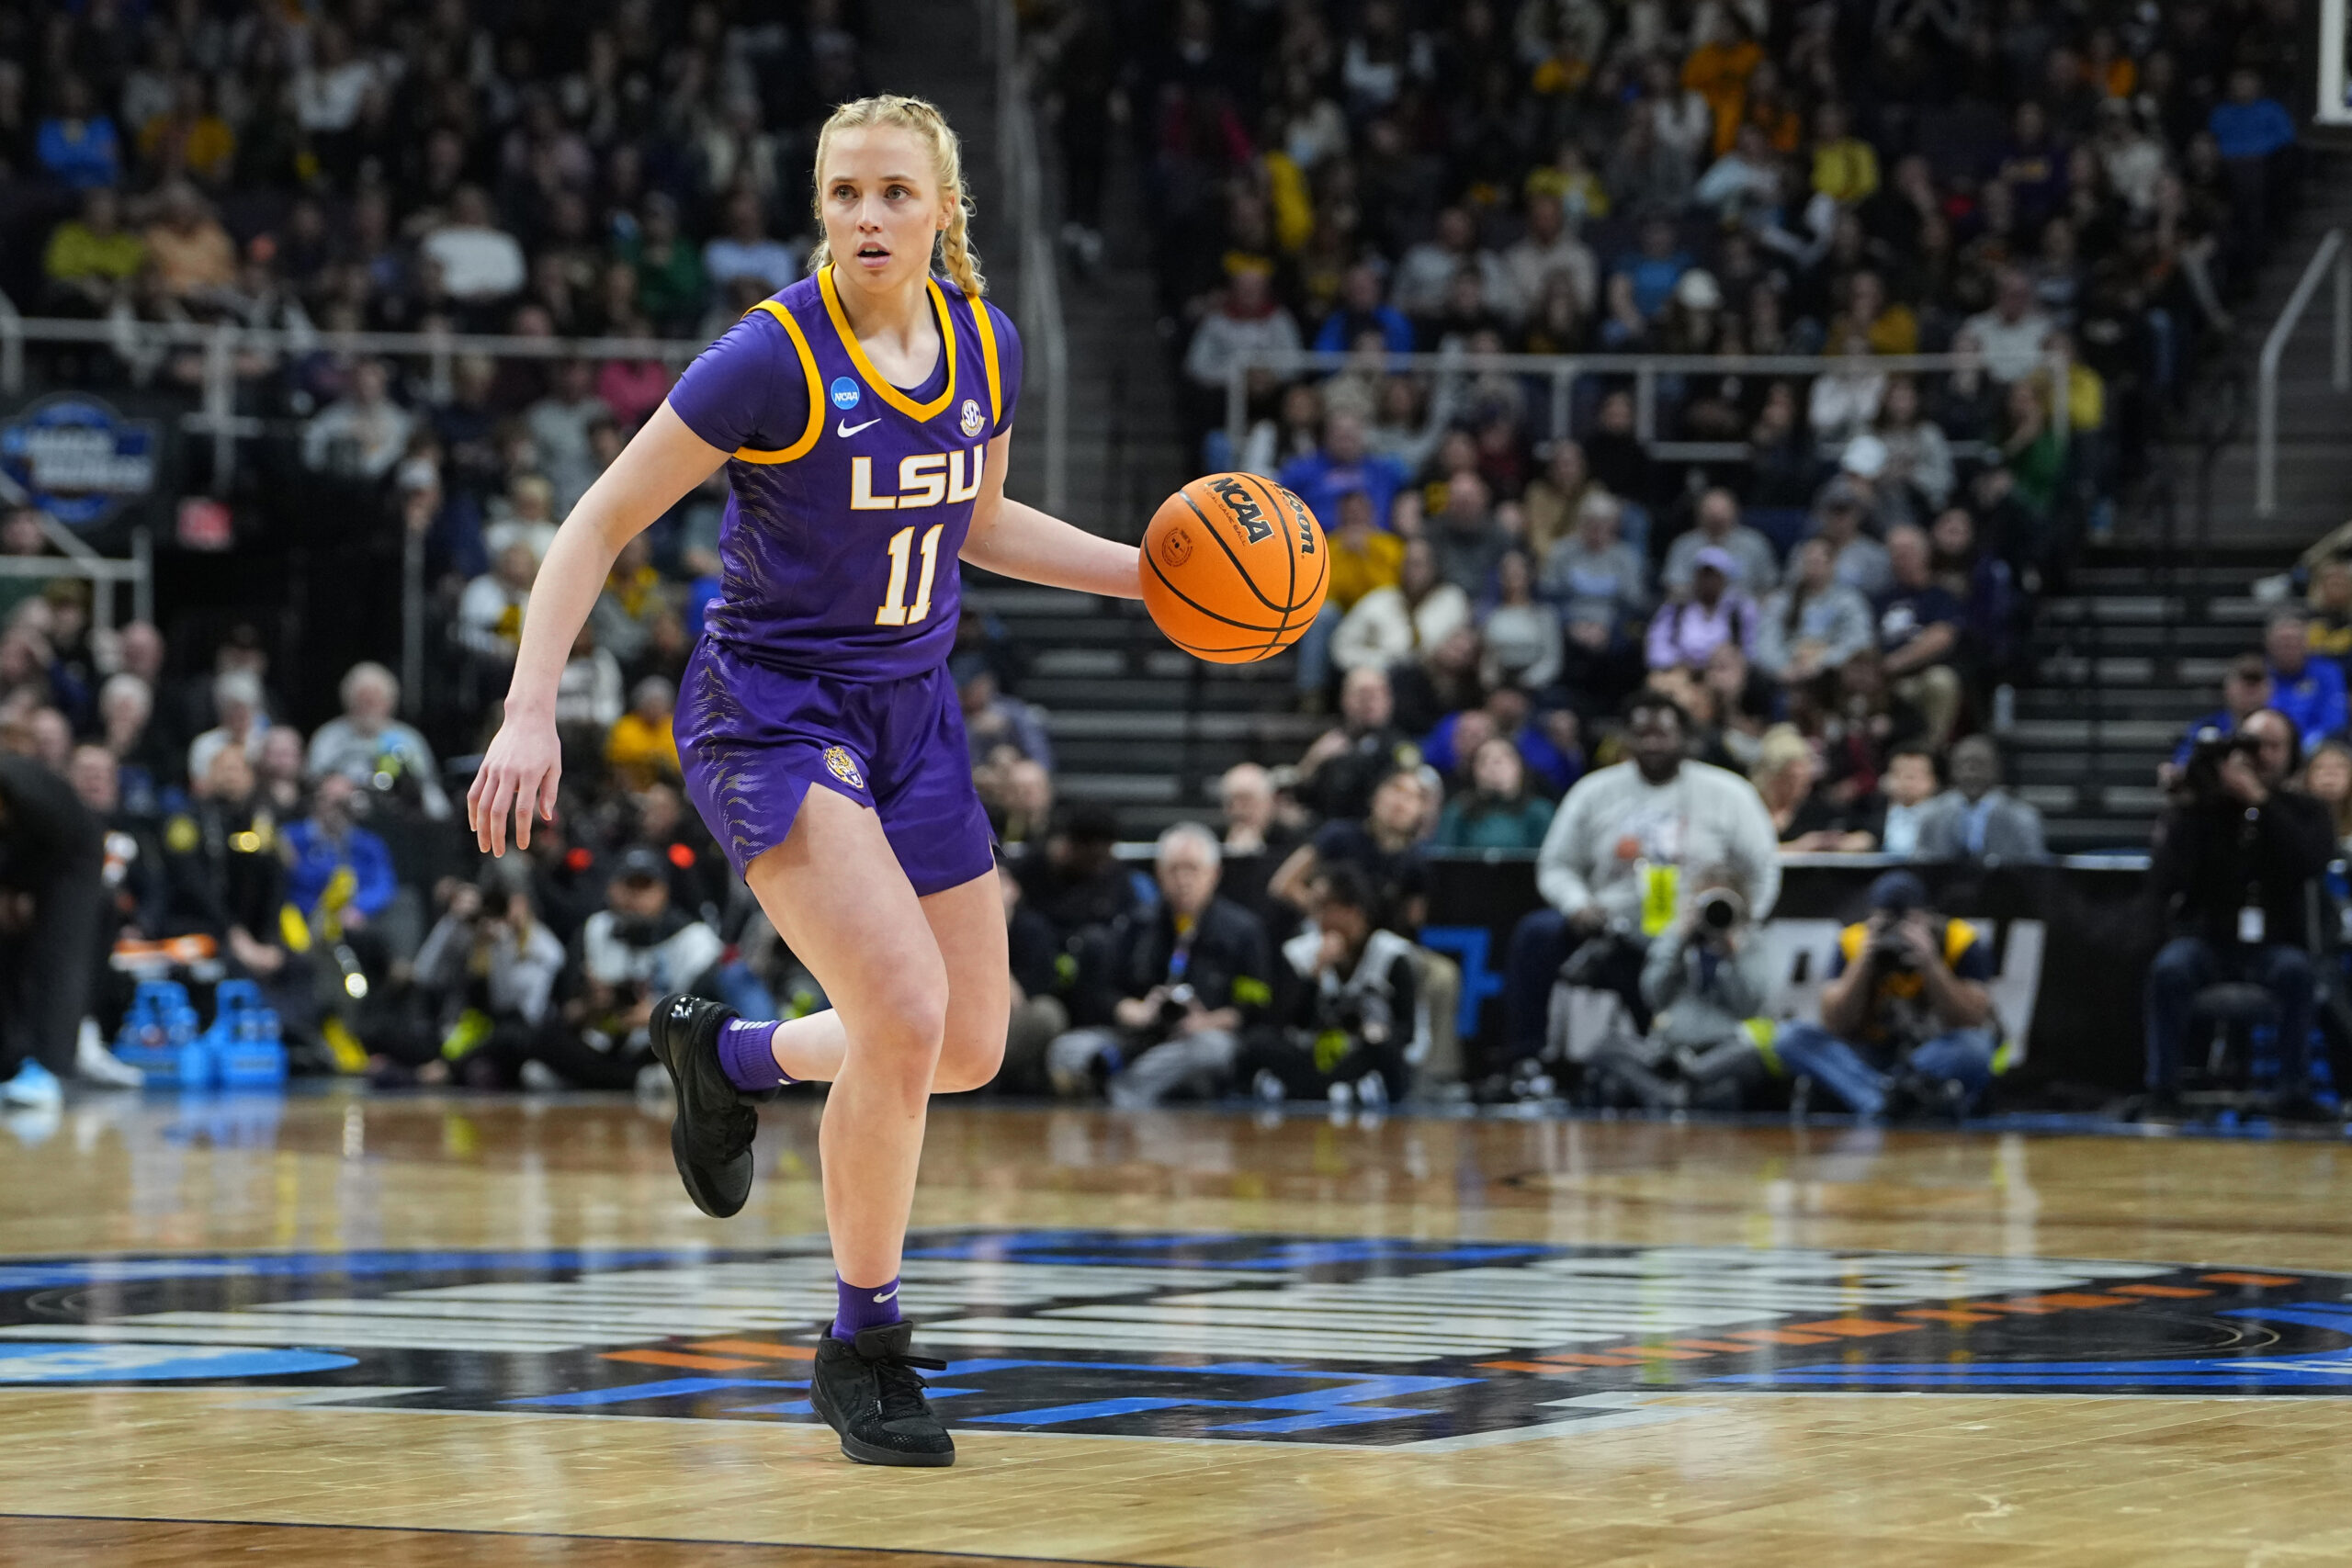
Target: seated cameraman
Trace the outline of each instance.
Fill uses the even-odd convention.
[[[492,881],[481,886],[452,877],[443,886],[447,909],[428,933],[414,960],[414,985],[425,1006],[424,1027],[407,1037],[387,1036],[373,1069],[381,1083],[447,1081],[452,1073],[494,1085],[496,1062],[519,1062],[530,1055],[529,1042],[549,1017],[553,994],[567,961],[563,944],[534,914],[528,892]]]
[[[1264,929],[1253,914],[1216,896],[1222,852],[1215,833],[1197,823],[1179,823],[1163,831],[1158,842],[1156,866],[1161,898],[1157,909],[1122,917],[1112,931],[1107,967],[1095,998],[1080,1015],[1109,1019],[1110,1026],[1082,1028],[1062,1034],[1046,1046],[1046,1071],[1057,1094],[1086,1095],[1101,1080],[1112,1104],[1125,1109],[1149,1107],[1179,1095],[1205,1099],[1221,1093],[1230,1077],[1240,1031],[1271,998],[1269,954]]]
[[[2205,986],[2230,979],[2258,985],[2278,1003],[2279,1115],[2316,1115],[2309,1083],[2309,1044],[2315,1002],[2307,886],[2323,873],[2335,850],[2328,807],[2286,784],[2300,763],[2300,740],[2290,720],[2273,708],[2245,716],[2233,737],[2211,729],[2199,738],[2185,772],[2184,799],[2165,816],[2158,828],[2151,878],[2171,936],[2151,965],[2146,985],[2146,1082],[2149,1112],[2161,1116],[2176,1111],[2192,998]]]
[[[1378,925],[1379,894],[1363,870],[1342,861],[1319,873],[1310,899],[1312,923],[1283,945],[1276,1001],[1267,1025],[1253,1031],[1236,1069],[1261,1100],[1325,1099],[1382,1107],[1404,1094],[1418,1032],[1417,970],[1411,942]]]
[[[1770,1075],[1748,1023],[1763,1015],[1770,987],[1770,955],[1745,919],[1745,905],[1736,892],[1712,877],[1690,901],[1673,929],[1650,943],[1641,979],[1642,996],[1656,1016],[1649,1035],[1640,1042],[1612,1041],[1600,1047],[1587,1065],[1587,1077],[1598,1103],[1660,1109],[1695,1108],[1729,1112],[1749,1108]]]
[[[682,990],[714,997],[725,945],[710,926],[672,906],[667,862],[652,849],[637,845],[619,857],[607,886],[607,907],[586,918],[558,987],[563,1000],[526,1040],[519,1077],[526,1087],[633,1088],[642,1072],[667,1080],[650,1053],[648,1025],[653,1002],[664,993]]]
[[[1565,963],[1576,954],[1575,983],[1610,990],[1623,999],[1637,1029],[1646,1032],[1651,1013],[1638,988],[1648,937],[1669,929],[1680,907],[1686,867],[1717,866],[1755,920],[1769,917],[1781,884],[1777,832],[1759,795],[1747,778],[1687,758],[1691,722],[1671,697],[1647,689],[1630,697],[1623,711],[1626,761],[1589,773],[1573,787],[1554,817],[1537,858],[1537,885],[1548,906],[1521,919],[1511,939],[1507,968],[1507,1055],[1519,1063],[1534,1059],[1543,1049],[1552,987]]]
[[[1869,919],[1843,929],[1830,976],[1820,996],[1821,1022],[1787,1024],[1776,1036],[1775,1051],[1789,1074],[1810,1077],[1863,1119],[1911,1112],[1965,1113],[1990,1082],[1999,1037],[1987,987],[1992,975],[1989,954],[1974,926],[1929,910],[1925,885],[1912,873],[1894,870],[1871,884]]]

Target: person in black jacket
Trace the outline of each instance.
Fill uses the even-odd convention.
[[[1152,1106],[1172,1097],[1215,1097],[1227,1085],[1241,1032],[1271,1001],[1271,957],[1263,927],[1250,911],[1216,896],[1222,853],[1216,834],[1197,823],[1179,823],[1161,833],[1156,867],[1162,897],[1157,909],[1124,916],[1113,929],[1106,968],[1076,1010],[1088,1025],[1057,1037],[1047,1048],[1046,1067],[1057,1093],[1081,1096],[1100,1081],[1112,1103],[1125,1109]]]
[[[1408,941],[1378,924],[1382,897],[1362,868],[1338,861],[1317,872],[1311,899],[1313,923],[1284,944],[1277,972],[1280,989],[1266,1025],[1254,1031],[1236,1069],[1258,1098],[1268,1102],[1317,1098],[1378,1108],[1404,1096],[1412,1063],[1425,1055],[1415,959]]]
[[[86,1010],[105,893],[103,829],[62,778],[30,758],[0,753],[0,1100],[11,1104],[54,1105],[58,1099],[57,1079],[73,1076],[78,1028]]]
[[[2317,1115],[2309,1083],[2309,1047],[2315,993],[2307,889],[2335,852],[2331,819],[2324,805],[2286,784],[2301,761],[2294,726],[2275,709],[2262,709],[2244,720],[2233,737],[2214,731],[2199,739],[2188,765],[2185,799],[2160,822],[2152,874],[2153,887],[2167,922],[2169,939],[2152,964],[2146,983],[2146,1086],[2151,1114],[2175,1112],[2192,999],[2202,987],[2228,978],[2248,982],[2268,990],[2278,1005],[2279,1115]]]

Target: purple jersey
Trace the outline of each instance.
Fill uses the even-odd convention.
[[[850,681],[892,681],[941,667],[955,641],[960,598],[957,561],[980,488],[988,442],[1011,425],[1019,387],[1022,350],[1008,317],[937,278],[927,285],[944,345],[939,364],[921,388],[894,388],[870,363],[845,319],[829,267],[756,307],[689,367],[668,398],[671,406],[697,436],[729,453],[730,494],[720,530],[721,587],[705,617],[707,637],[772,668]]]

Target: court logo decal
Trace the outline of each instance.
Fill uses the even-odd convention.
[[[865,783],[854,759],[845,749],[838,745],[827,746],[822,755],[826,765],[834,777],[854,788],[865,789]]]
[[[2352,1275],[2100,1261],[1858,1252],[1071,1231],[918,1232],[904,1255],[901,1299],[922,1349],[949,1361],[932,1395],[957,1428],[1442,1451],[1623,1420],[1640,1394],[1867,1392],[2168,1396],[2352,1393]],[[0,1384],[266,1385],[300,1390],[305,1408],[409,1408],[483,1414],[811,1422],[807,1379],[816,1340],[836,1303],[830,1261],[821,1240],[752,1251],[436,1251],[0,1260]]]
[[[979,406],[975,400],[967,399],[963,401],[960,415],[960,427],[962,434],[967,438],[977,436],[980,432],[985,423],[985,417]]]
[[[860,402],[862,394],[859,384],[854,378],[843,376],[838,378],[831,384],[830,392],[831,400],[837,409],[847,411],[854,408]]]

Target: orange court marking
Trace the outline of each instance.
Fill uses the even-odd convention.
[[[2207,1282],[2257,1287],[2276,1287],[2301,1283],[2301,1277],[2239,1272],[2219,1272],[2200,1275],[2199,1279]]]
[[[1866,1337],[1917,1331],[1920,1325],[1855,1318],[1844,1318],[1793,1325],[1794,1329],[1846,1337]]]
[[[696,1350],[711,1351],[771,1359],[813,1360],[815,1353],[813,1348],[743,1339],[721,1338],[693,1342],[690,1348]]]

